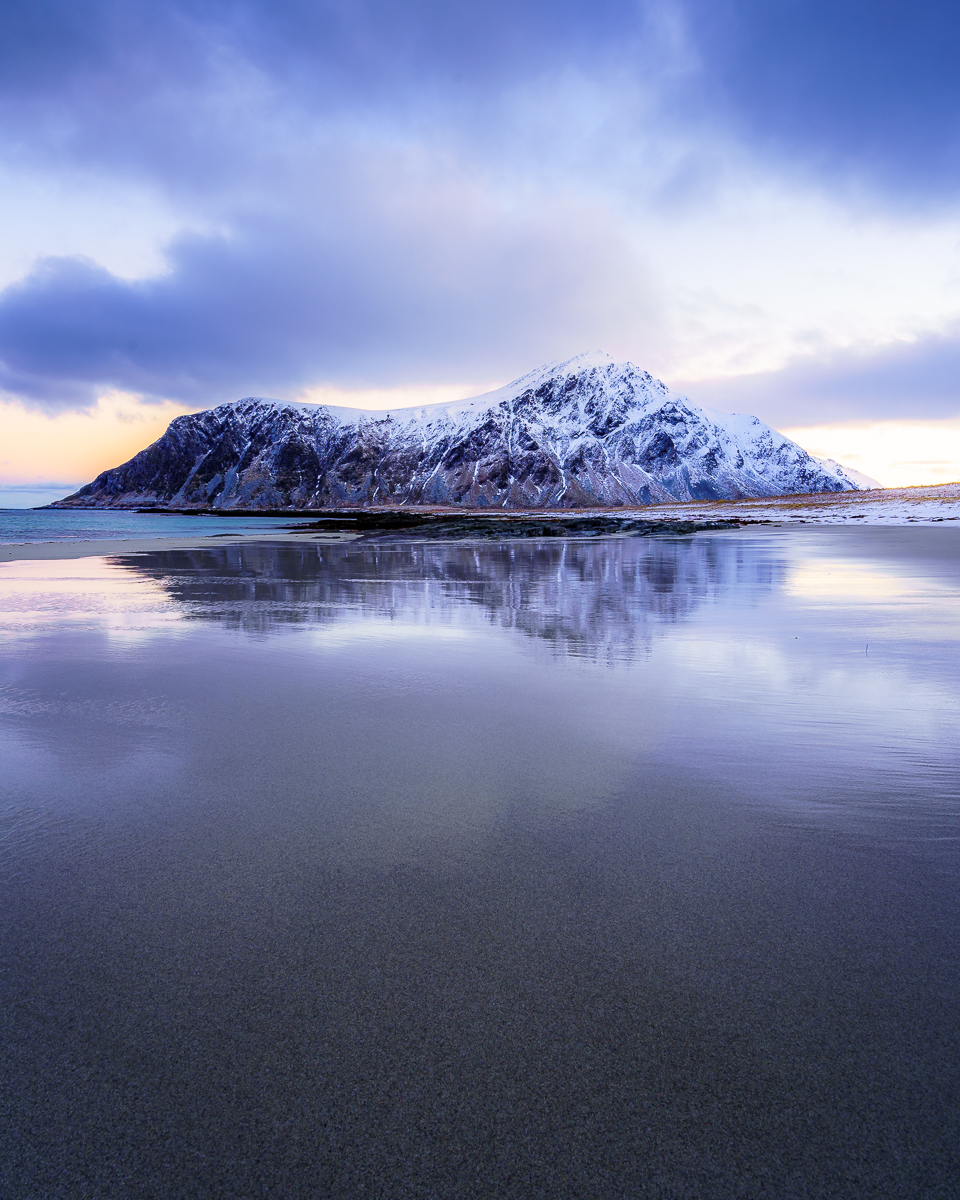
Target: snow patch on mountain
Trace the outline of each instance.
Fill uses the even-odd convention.
[[[495,391],[461,401],[395,409],[379,412],[251,397],[174,420],[162,438],[124,465],[107,472],[60,504],[71,506],[145,506],[297,509],[396,504],[518,508],[576,508],[862,490],[865,478],[835,463],[817,459],[754,417],[699,408],[632,364],[596,351],[556,364],[548,364]]]

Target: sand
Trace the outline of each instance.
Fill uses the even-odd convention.
[[[109,561],[0,570],[9,619],[0,647],[0,972],[0,1068],[6,1081],[0,1154],[4,1198],[433,1196],[461,1200],[605,1197],[954,1197],[960,1164],[960,969],[955,940],[960,921],[960,674],[956,528],[804,527],[669,538],[317,545],[299,535],[114,548]]]
[[[0,563],[10,561],[72,559],[94,556],[122,556],[161,550],[174,551],[226,545],[241,545],[267,542],[280,544],[310,542],[331,543],[354,540],[355,534],[301,534],[270,531],[251,535],[226,534],[192,538],[165,538],[113,540],[45,542],[0,545]]]

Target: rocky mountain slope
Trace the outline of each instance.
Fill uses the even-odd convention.
[[[250,398],[174,419],[159,441],[57,504],[64,507],[282,508],[303,509],[393,504],[523,508],[571,508],[857,490],[871,483],[834,463],[818,460],[752,416],[722,414],[696,407],[644,371],[598,352],[541,368],[498,390],[463,402],[378,412]]]

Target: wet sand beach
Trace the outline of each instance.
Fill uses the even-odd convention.
[[[29,547],[0,565],[0,757],[0,930],[3,1105],[0,1193],[11,1198],[150,1197],[955,1197],[960,1168],[960,530],[944,524],[919,527],[753,527],[681,537],[382,543],[306,535]]]
[[[159,550],[172,551],[199,549],[217,544],[240,545],[255,545],[264,543],[264,535],[227,533],[204,537],[106,539],[18,544],[0,544],[0,563],[21,561],[66,560],[90,557],[111,557],[154,552]],[[334,542],[354,540],[356,535],[338,533],[305,535],[292,533],[272,532],[267,540],[274,545],[295,544],[304,541]]]

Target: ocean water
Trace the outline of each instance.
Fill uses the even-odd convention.
[[[220,517],[209,515],[192,516],[112,510],[43,510],[0,508],[0,544],[20,544],[85,540],[120,540],[124,539],[201,537],[267,531],[298,523],[295,516],[281,517]]]
[[[0,565],[0,918],[1,1194],[6,1197],[276,1197],[956,1197],[960,1167],[960,536],[944,528],[732,531],[684,538],[460,544],[264,544]]]

